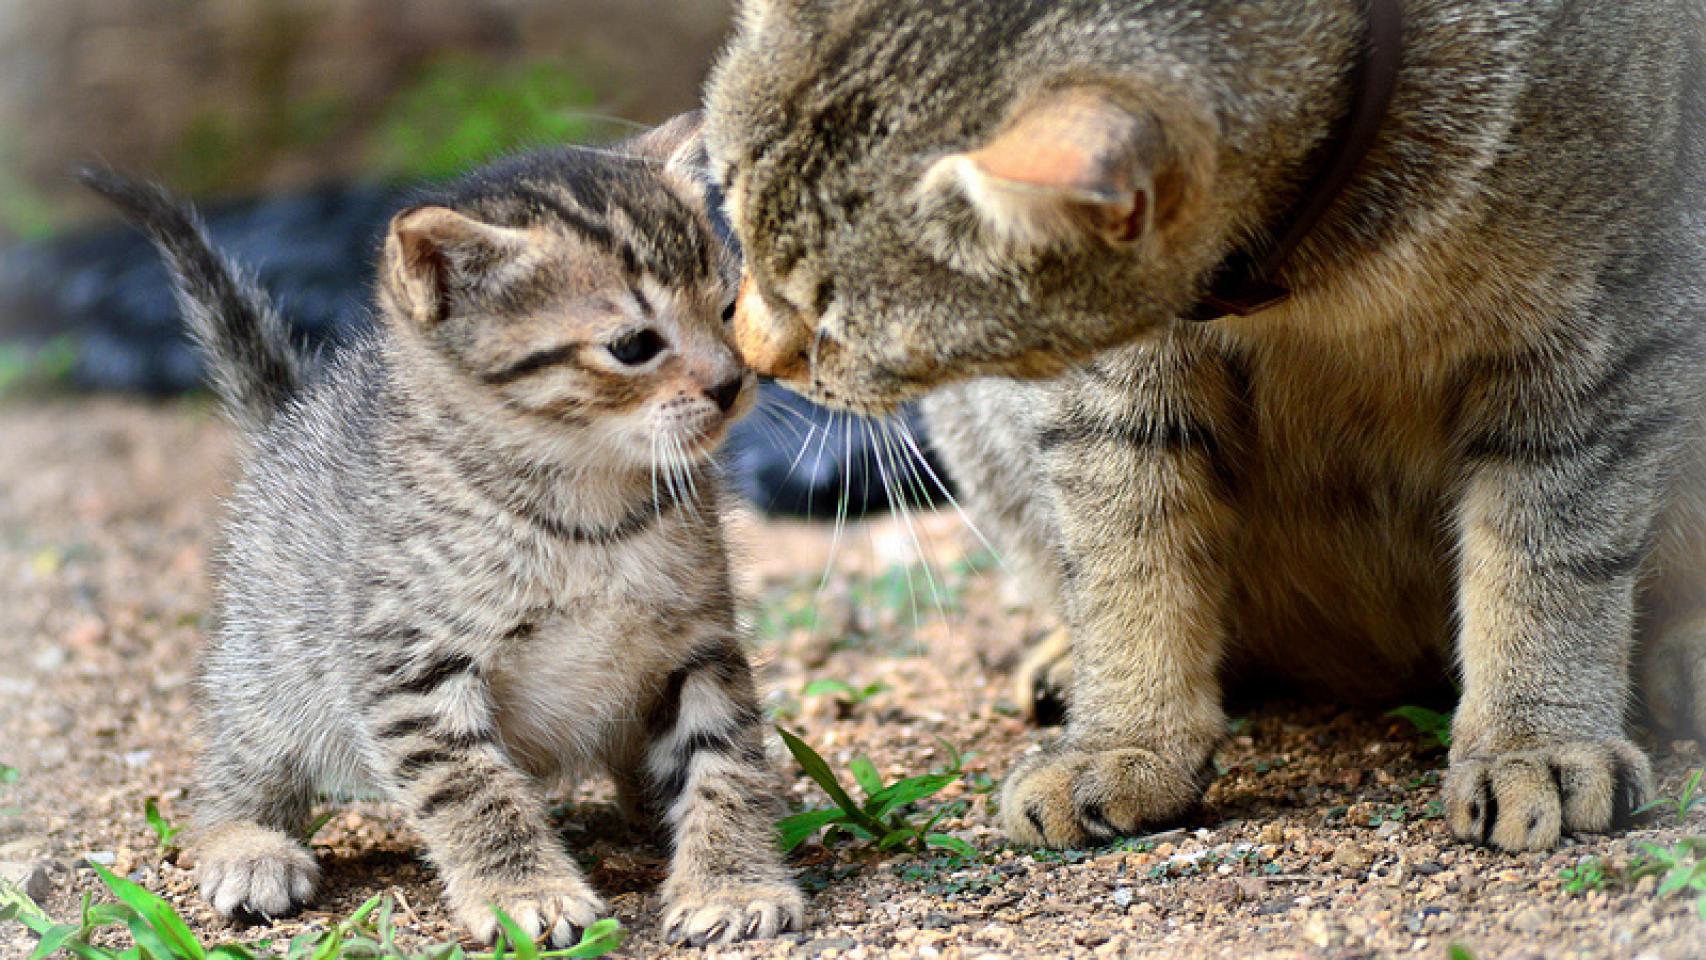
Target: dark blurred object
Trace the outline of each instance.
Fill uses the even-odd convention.
[[[59,239],[20,246],[0,254],[0,333],[5,339],[39,343],[69,335],[76,350],[69,383],[76,388],[166,395],[188,391],[200,384],[200,366],[185,336],[164,268],[142,235],[119,226],[78,232]],[[297,194],[208,205],[202,210],[218,246],[257,275],[300,331],[304,344],[319,348],[366,321],[372,259],[388,218],[400,203],[400,190],[376,186],[329,186]]]
[[[142,236],[125,228],[112,226],[0,251],[0,341],[39,346],[54,341],[70,344],[69,384],[77,389],[168,395],[195,389],[201,381],[200,364],[185,336],[164,268]],[[399,190],[375,186],[336,186],[290,195],[210,205],[202,210],[216,244],[262,280],[310,347],[329,347],[370,321],[369,300],[373,259],[389,216],[402,203]],[[843,415],[834,415],[768,382],[762,389],[763,410],[738,423],[724,452],[737,490],[768,513],[834,518],[845,495],[850,518],[889,508],[888,487],[905,492],[908,503],[934,502],[941,492],[933,476],[944,476],[939,465],[922,463],[898,428],[883,429]],[[910,409],[900,415],[923,450],[922,427]]]

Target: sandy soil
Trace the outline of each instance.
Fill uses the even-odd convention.
[[[933,558],[934,595],[903,526],[888,522],[852,526],[837,544],[834,569],[820,590],[833,535],[827,526],[740,522],[762,679],[779,720],[800,731],[839,769],[863,752],[889,777],[919,773],[947,761],[946,743],[966,752],[972,777],[943,796],[964,810],[943,825],[986,853],[982,862],[864,856],[845,848],[806,847],[798,864],[812,895],[807,933],[705,953],[718,956],[919,957],[1050,956],[1443,957],[1454,942],[1480,957],[1706,957],[1706,924],[1689,899],[1657,897],[1655,879],[1572,894],[1559,874],[1589,855],[1627,866],[1641,842],[1663,845],[1706,832],[1706,803],[1681,824],[1665,813],[1616,838],[1577,837],[1555,852],[1514,857],[1454,844],[1436,813],[1443,752],[1381,714],[1294,703],[1265,704],[1236,721],[1202,812],[1181,830],[1104,849],[1044,855],[1004,847],[995,828],[989,784],[1042,735],[1017,718],[1006,684],[1033,622],[1002,605],[998,585],[951,514],[919,518],[919,539]],[[150,796],[173,821],[187,818],[195,660],[207,597],[205,557],[233,460],[227,432],[206,405],[71,401],[0,406],[0,760],[21,769],[20,783],[0,790],[0,827],[0,869],[33,869],[55,916],[70,917],[82,892],[97,886],[87,861],[104,862],[171,899],[206,937],[250,941],[326,926],[378,891],[399,896],[406,945],[454,938],[414,839],[385,806],[346,807],[315,838],[327,880],[313,912],[269,928],[231,928],[193,896],[187,856],[161,857],[141,811]],[[600,785],[587,785],[560,808],[563,833],[632,935],[622,957],[666,954],[655,937],[663,856],[649,839],[620,826]],[[1694,744],[1650,743],[1667,794],[1703,759]],[[888,687],[858,706],[802,693],[808,681],[827,678]],[[17,925],[0,925],[0,957],[25,957],[31,942]],[[825,800],[789,762],[788,783],[800,804]]]

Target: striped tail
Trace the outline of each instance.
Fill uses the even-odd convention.
[[[249,431],[259,431],[303,385],[307,363],[302,352],[292,343],[288,326],[253,278],[213,247],[198,216],[158,186],[130,179],[106,169],[86,168],[78,172],[79,180],[114,204],[131,223],[150,238],[165,262],[188,330],[203,355],[211,384],[235,421]]]

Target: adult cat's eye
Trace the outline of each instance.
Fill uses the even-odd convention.
[[[611,343],[606,347],[614,359],[623,364],[631,366],[639,366],[648,362],[662,352],[666,345],[662,337],[655,331],[649,328],[643,328],[625,335]]]

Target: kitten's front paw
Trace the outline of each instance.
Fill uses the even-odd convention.
[[[1644,655],[1641,691],[1649,715],[1654,724],[1672,734],[1706,741],[1706,622],[1665,630],[1651,639]]]
[[[1070,636],[1066,628],[1057,628],[1041,639],[1027,654],[1015,673],[1014,682],[1014,695],[1028,719],[1043,727],[1058,726],[1066,723],[1073,672]]]
[[[1196,805],[1207,783],[1202,770],[1189,768],[1154,752],[1137,747],[1095,751],[1077,748],[1063,739],[1020,762],[1006,782],[1001,801],[1002,824],[1010,838],[1018,843],[1066,849],[1129,835],[1176,820]]]
[[[524,933],[536,940],[548,936],[551,948],[568,948],[579,942],[583,931],[603,916],[606,907],[600,897],[579,877],[566,876],[555,878],[539,878],[525,883],[484,885],[482,890],[465,892],[455,897],[454,910],[458,918],[476,939],[488,944],[494,942],[499,932],[499,924],[491,908],[495,906],[516,922]]]
[[[1579,741],[1494,754],[1471,755],[1452,762],[1445,781],[1444,796],[1448,823],[1457,838],[1514,851],[1549,849],[1557,844],[1563,832],[1604,832],[1627,823],[1652,792],[1652,775],[1649,761],[1638,747],[1624,738],[1601,741]]]
[[[256,920],[280,918],[296,914],[312,897],[320,874],[313,854],[283,832],[252,823],[226,825],[209,829],[195,843],[200,893],[222,916]]]
[[[768,939],[784,932],[802,928],[805,901],[799,891],[790,883],[749,883],[675,893],[671,896],[662,922],[663,938],[673,944],[685,943],[697,947],[749,939]]]

